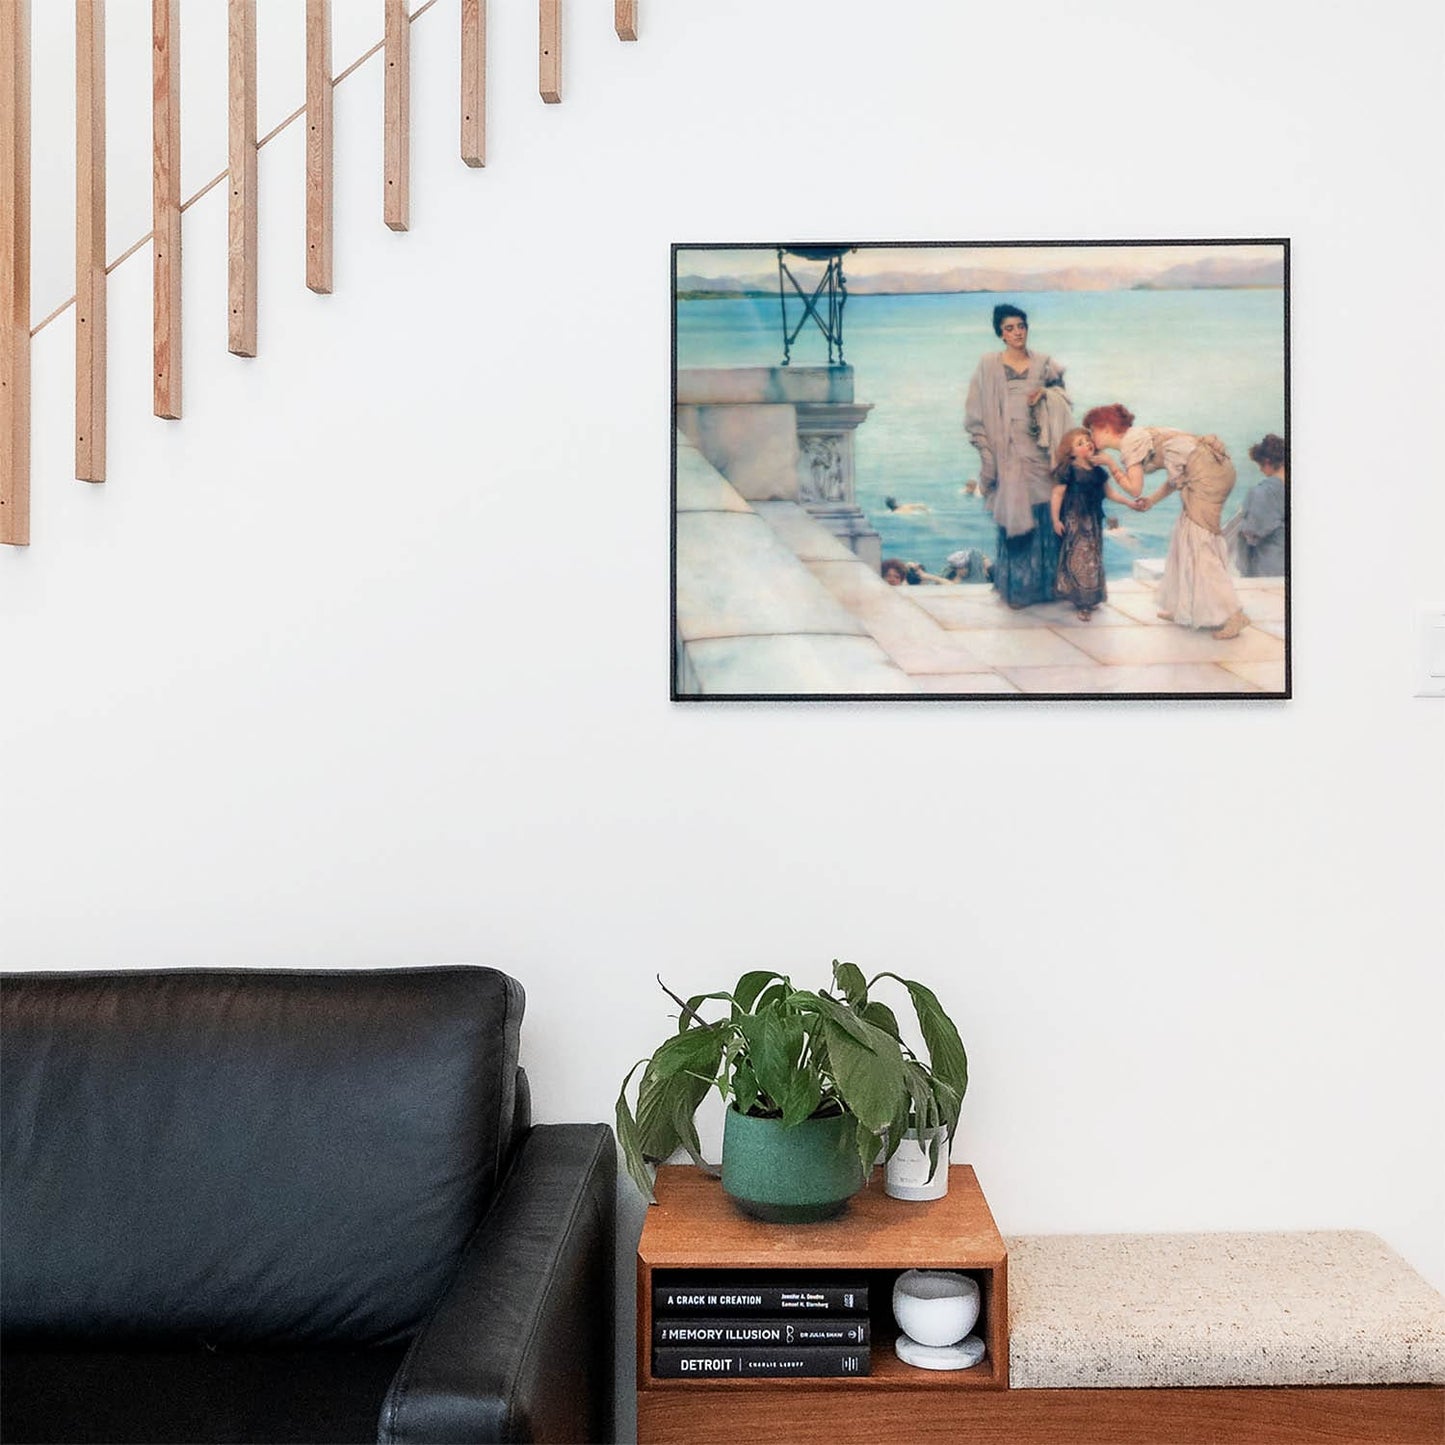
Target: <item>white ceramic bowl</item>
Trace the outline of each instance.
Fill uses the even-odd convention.
[[[893,1312],[899,1328],[914,1341],[927,1346],[950,1346],[965,1338],[979,1317],[981,1298],[978,1283],[968,1276],[949,1271],[909,1270],[899,1276],[893,1289]]]

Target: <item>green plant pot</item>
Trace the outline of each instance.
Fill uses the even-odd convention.
[[[780,1120],[748,1117],[731,1108],[726,1111],[722,1155],[722,1187],[746,1213],[765,1221],[783,1223],[816,1222],[840,1214],[853,1194],[863,1187],[865,1176],[856,1147],[856,1120],[851,1114],[809,1119],[791,1128],[784,1128]]]

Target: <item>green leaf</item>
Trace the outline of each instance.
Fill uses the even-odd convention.
[[[647,1061],[639,1061],[624,1079],[616,1104],[616,1134],[622,1148],[627,1171],[650,1204],[656,1202],[653,1186],[653,1176],[644,1159],[639,1127],[627,1101],[627,1087],[638,1068],[643,1067]]]
[[[956,1134],[958,1121],[962,1099],[952,1085],[934,1075],[931,1080],[940,1120],[944,1124],[951,1140]]]
[[[923,985],[891,973],[882,973],[877,976],[893,978],[908,990],[928,1052],[930,1064],[934,1073],[956,1090],[960,1099],[966,1094],[968,1079],[967,1055],[956,1027],[944,1011],[933,991]]]
[[[691,1132],[686,1128],[679,1129],[679,1120],[690,1121],[705,1097],[710,1083],[690,1075],[678,1075],[639,1097],[638,1119],[644,1156],[662,1163],[681,1147],[687,1147]]]
[[[673,1126],[681,1145],[685,1149],[694,1165],[705,1170],[707,1166],[701,1156],[700,1143],[693,1115],[699,1101],[693,1102],[679,1089],[673,1096]]]
[[[930,1076],[925,1068],[915,1061],[907,1061],[904,1065],[904,1075],[909,1098],[912,1127],[917,1129],[921,1137],[938,1124],[938,1113]]]
[[[803,1050],[802,1022],[794,1015],[784,1014],[780,1007],[771,1006],[759,1013],[740,1017],[736,1023],[749,1044],[749,1056],[759,1088],[782,1110],[795,1078]]]
[[[887,1128],[885,1157],[883,1161],[885,1165],[897,1150],[905,1135],[909,1126],[911,1107],[911,1099],[907,1093],[901,1093],[896,1111]]]
[[[809,1005],[818,1021],[818,1029],[813,1034],[818,1066],[832,1082],[832,1088],[824,1090],[824,1099],[836,1098],[848,1109],[865,1117],[870,1129],[883,1129],[891,1116],[896,1098],[902,1094],[902,1053],[899,1043],[880,1029],[855,1015],[847,1005],[822,994],[797,994],[800,1005]]]
[[[729,1098],[730,1081],[734,1075],[739,1059],[746,1056],[746,1041],[738,1031],[734,1030],[726,1040],[721,1061],[714,1083],[725,1103]]]
[[[793,992],[790,982],[781,975],[776,975],[781,981],[773,984],[766,988],[755,1001],[753,1011],[758,1012],[764,1008],[780,1002],[790,997]]]
[[[682,1109],[690,1119],[713,1084],[721,1050],[719,1037],[703,1037],[714,1030],[691,1030],[686,1034],[673,1036],[655,1054],[643,1076],[639,1089],[637,1117],[642,1151],[645,1157],[661,1161],[685,1144],[685,1137],[677,1131],[676,1121]],[[667,1068],[659,1071],[658,1060],[663,1058]],[[715,1025],[712,1029],[721,1031],[726,1025]]]
[[[798,1069],[789,1084],[782,1102],[783,1113],[782,1122],[785,1128],[794,1127],[811,1117],[821,1103],[822,1093],[821,1080],[812,1066]]]
[[[860,1017],[844,1003],[820,992],[797,992],[788,1001],[802,1011],[819,1014],[836,1028],[845,1032],[870,1051],[876,1049],[878,1040],[888,1037],[875,1026]]]
[[[815,1106],[814,1113],[826,1103],[837,1099],[836,1089],[831,1082],[834,1076],[823,1030],[824,1026],[820,1018],[817,1022],[816,1031],[811,1030],[807,1033],[810,1041],[810,1068],[819,1079],[820,1089],[820,1098],[819,1105]]]
[[[870,1178],[879,1152],[881,1141],[877,1133],[859,1119],[855,1133],[855,1142],[865,1182]]]
[[[730,1028],[729,1024],[720,1022],[703,1027],[691,1028],[666,1040],[653,1055],[649,1069],[658,1079],[666,1079],[679,1072],[705,1073],[710,1081],[717,1071],[718,1065]]]
[[[840,963],[836,958],[833,962],[833,973],[835,985],[842,993],[849,1004],[861,1011],[863,1005],[867,1003],[867,983],[861,970],[853,963]]]
[[[732,996],[736,1010],[745,1013],[753,1011],[760,995],[769,984],[784,977],[772,970],[756,970],[745,974],[739,979]]]
[[[902,1040],[897,1019],[892,1010],[885,1004],[879,1001],[869,1001],[859,1010],[860,1016],[897,1040]]]
[[[943,1145],[952,1137],[936,1131],[930,1138],[929,1149],[930,1169],[926,1182],[931,1182],[935,1176],[942,1159],[943,1165],[947,1169],[947,1160],[943,1156]]]
[[[746,1115],[754,1112],[759,1106],[759,1094],[756,1077],[748,1060],[744,1058],[738,1061],[732,1076],[732,1091],[738,1112]]]
[[[898,1043],[872,1025],[860,1025],[872,1037],[861,1043],[855,1034],[829,1016],[824,1022],[830,1068],[840,1096],[852,1112],[875,1133],[885,1128],[894,1116],[899,1096],[903,1088],[903,1059]]]
[[[935,1076],[922,1064],[911,1061],[905,1064],[912,1114],[911,1124],[918,1131],[921,1142],[926,1140],[930,1161],[929,1180],[933,1178],[941,1158],[946,1168],[947,1161],[943,1151],[945,1141],[951,1141],[956,1124],[959,1100],[950,1085]]]
[[[667,1080],[660,1080],[649,1070],[644,1073],[638,1090],[637,1117],[640,1147],[644,1157],[653,1162],[668,1158],[679,1145],[672,1120],[672,1093]]]

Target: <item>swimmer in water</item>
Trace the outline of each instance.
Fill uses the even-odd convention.
[[[919,502],[909,502],[901,503],[891,496],[887,496],[885,500],[885,505],[889,511],[898,514],[913,514],[928,513],[931,509],[927,504]]]
[[[948,556],[943,574],[946,580],[957,583],[983,584],[992,581],[993,563],[977,548],[956,551]]]
[[[1134,532],[1122,526],[1117,515],[1106,515],[1104,536],[1106,540],[1112,541],[1131,550],[1137,550],[1141,544],[1140,540]]]
[[[896,558],[883,559],[880,568],[880,574],[885,582],[891,586],[930,584],[942,584],[951,580],[925,571],[920,563],[913,561],[906,562]]]

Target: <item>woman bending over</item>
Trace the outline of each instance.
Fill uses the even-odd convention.
[[[1198,436],[1171,428],[1136,425],[1133,413],[1119,403],[1091,409],[1083,419],[1099,452],[1118,451],[1122,466],[1106,455],[1101,457],[1121,489],[1142,500],[1142,509],[1149,509],[1174,491],[1180,493],[1182,508],[1174,528],[1158,593],[1159,618],[1187,627],[1208,628],[1220,640],[1236,637],[1248,624],[1229,575],[1227,552],[1221,525],[1222,508],[1236,481],[1235,468],[1223,443],[1214,435]],[[1162,470],[1166,476],[1161,486],[1149,497],[1141,497],[1146,474]]]

